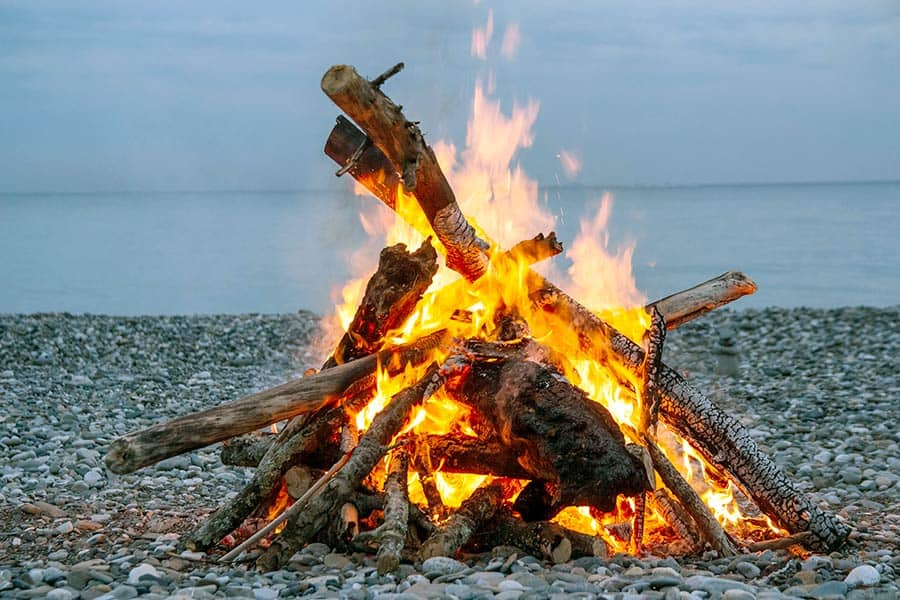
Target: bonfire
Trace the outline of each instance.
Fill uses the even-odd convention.
[[[848,539],[849,527],[814,504],[761,452],[745,428],[661,360],[666,332],[757,289],[742,273],[731,272],[650,304],[620,295],[612,302],[597,301],[597,290],[633,286],[627,264],[580,238],[574,246],[581,258],[604,260],[574,267],[569,293],[553,283],[549,259],[563,251],[554,233],[534,233],[549,222],[536,206],[536,186],[507,165],[521,139],[518,123],[470,123],[469,135],[495,141],[493,146],[462,161],[480,163],[482,171],[457,167],[452,146],[429,147],[419,129],[380,88],[402,68],[402,63],[369,81],[345,64],[330,68],[323,77],[322,89],[351,119],[339,116],[324,149],[340,169],[401,217],[374,275],[349,287],[362,295],[343,316],[343,336],[322,368],[275,388],[124,436],[113,443],[105,460],[111,470],[123,474],[192,449],[223,441],[223,461],[257,468],[252,481],[193,532],[187,543],[192,549],[222,554],[221,560],[254,557],[260,569],[280,568],[303,545],[318,540],[348,551],[377,552],[380,572],[391,572],[402,562],[508,545],[557,563],[576,556],[621,553],[685,554],[710,549],[725,557],[741,550],[797,544],[820,550],[836,549]],[[463,213],[456,192],[467,200],[486,195],[492,200],[476,222]],[[474,117],[497,117],[499,110],[478,89]],[[512,223],[535,227],[526,238]],[[280,432],[259,431],[282,421]],[[598,231],[587,225],[587,239]]]

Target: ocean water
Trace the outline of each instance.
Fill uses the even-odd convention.
[[[0,195],[0,314],[57,311],[122,315],[314,311],[321,314],[330,311],[336,291],[349,275],[348,256],[367,239],[356,214],[375,199],[355,197],[342,188],[328,191],[276,192],[203,192]],[[638,286],[651,300],[693,285],[728,270],[743,270],[759,284],[758,294],[741,300],[733,307],[794,306],[831,307],[857,305],[886,306],[900,304],[900,183],[826,184],[611,188],[614,200],[610,229],[611,245],[635,242],[633,266]],[[540,192],[549,210],[559,217],[556,230],[565,245],[577,233],[580,219],[596,211],[604,188],[551,188]]]

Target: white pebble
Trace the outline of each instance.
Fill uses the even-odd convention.
[[[880,581],[880,575],[876,569],[870,565],[862,565],[853,569],[843,581],[849,585],[855,585],[870,586],[877,585]]]

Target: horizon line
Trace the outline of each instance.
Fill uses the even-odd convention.
[[[719,182],[653,183],[583,183],[575,182],[564,184],[537,185],[540,190],[605,188],[650,189],[682,189],[712,187],[739,187],[849,185],[900,184],[900,179],[880,179],[838,180],[802,180]],[[0,196],[35,196],[56,195],[65,196],[88,195],[131,194],[235,194],[249,193],[282,194],[318,192],[334,192],[332,188],[286,188],[282,189],[248,188],[219,189],[213,188],[193,189],[187,188],[167,189],[105,189],[77,191],[40,190],[32,191],[0,191]]]

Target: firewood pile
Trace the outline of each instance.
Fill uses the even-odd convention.
[[[530,267],[562,251],[555,234],[540,235],[503,250],[471,225],[418,127],[379,89],[403,64],[370,81],[343,64],[326,71],[321,89],[354,121],[340,116],[325,146],[326,154],[370,192],[429,237],[414,251],[401,244],[385,248],[352,322],[321,369],[271,389],[124,436],[113,443],[105,460],[110,471],[127,473],[190,450],[223,441],[223,463],[256,467],[252,480],[194,531],[187,542],[194,551],[224,552],[223,561],[254,555],[261,569],[279,569],[304,544],[319,540],[344,551],[375,551],[380,572],[390,572],[401,562],[505,544],[553,561],[623,550],[639,553],[645,548],[690,552],[708,547],[725,556],[771,544],[798,543],[820,551],[838,548],[848,539],[849,527],[810,501],[757,446],[746,429],[661,360],[666,332],[757,289],[753,281],[734,271],[633,311],[643,321],[638,335],[622,333]],[[737,526],[723,527],[699,488],[736,489],[746,504],[762,513]],[[467,474],[470,490],[450,503],[446,474]],[[433,287],[441,252],[459,280]],[[601,373],[606,392],[588,388],[587,373]],[[609,397],[632,408],[624,416],[610,407]],[[563,516],[576,514],[593,524],[586,530]],[[260,433],[261,428],[285,421],[279,433]],[[693,460],[699,475],[680,463],[681,454]]]

